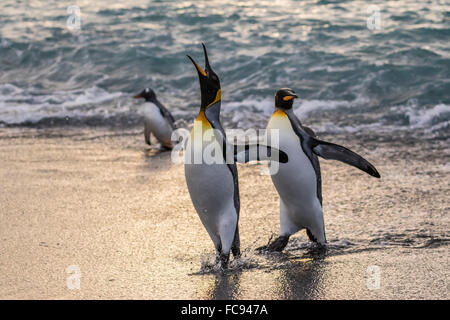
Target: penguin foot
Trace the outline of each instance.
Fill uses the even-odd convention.
[[[255,250],[261,251],[276,252],[281,252],[286,246],[289,240],[289,236],[280,236],[277,238],[272,242],[265,246],[260,247]]]
[[[321,253],[325,253],[327,251],[327,247],[326,243],[321,243],[317,242],[316,244],[316,248],[317,252]]]
[[[308,248],[307,254],[315,258],[323,258],[325,257],[328,250],[328,248],[326,245],[326,243],[322,244],[318,242],[316,242],[314,246],[309,249]]]
[[[229,254],[227,255],[223,253],[221,253],[217,255],[216,260],[216,265],[219,265],[221,269],[226,269],[228,266],[229,258]]]
[[[172,147],[170,147],[163,145],[162,144],[160,148],[160,152],[162,152],[170,151],[174,148]]]
[[[273,241],[273,242],[269,244],[267,249],[268,251],[272,251],[281,252],[286,246],[289,240],[289,236],[280,236]]]

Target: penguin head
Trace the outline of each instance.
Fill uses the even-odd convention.
[[[143,91],[133,97],[136,99],[143,98],[147,101],[151,102],[155,102],[156,98],[156,95],[154,91],[150,88],[145,88]]]
[[[293,100],[298,97],[292,89],[288,88],[280,88],[275,95],[275,106],[276,108],[287,109],[291,109],[293,105]]]
[[[212,69],[209,63],[208,57],[205,45],[202,43],[205,59],[205,69],[202,69],[188,54],[187,56],[191,61],[194,65],[198,73],[199,80],[200,84],[201,96],[201,108],[206,109],[221,100],[221,90],[219,77],[217,75]]]

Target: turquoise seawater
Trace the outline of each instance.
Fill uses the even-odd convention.
[[[292,87],[300,97],[295,104],[296,112],[303,122],[324,133],[354,133],[401,132],[409,134],[419,133],[430,138],[448,138],[450,129],[450,1],[227,1],[120,1],[21,1],[3,0],[0,4],[0,126],[100,126],[133,127],[141,124],[140,103],[131,97],[146,87],[152,87],[182,125],[192,120],[198,112],[200,97],[197,75],[186,53],[203,65],[202,42],[207,45],[212,66],[222,81],[222,115],[225,126],[233,128],[263,127],[273,109],[273,95],[279,87]]]

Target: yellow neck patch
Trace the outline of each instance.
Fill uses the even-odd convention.
[[[206,108],[210,107],[211,106],[221,100],[221,89],[219,89],[216,95],[216,97],[213,102],[210,103]]]
[[[211,125],[206,117],[204,110],[201,110],[194,123],[194,126],[200,128],[200,125],[202,129],[210,129],[211,127]]]
[[[190,134],[192,140],[195,141],[203,141],[204,136],[205,132],[212,129],[212,127],[210,123],[206,117],[204,110],[201,110],[195,121]]]
[[[285,117],[287,116],[285,112],[283,110],[279,109],[277,109],[272,115],[272,117]]]

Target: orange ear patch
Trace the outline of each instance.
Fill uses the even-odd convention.
[[[216,95],[216,97],[214,101],[209,104],[206,108],[210,107],[211,106],[221,100],[221,89],[219,89]]]
[[[286,96],[282,98],[284,99],[282,100],[287,101],[291,100],[295,97],[293,96]]]

